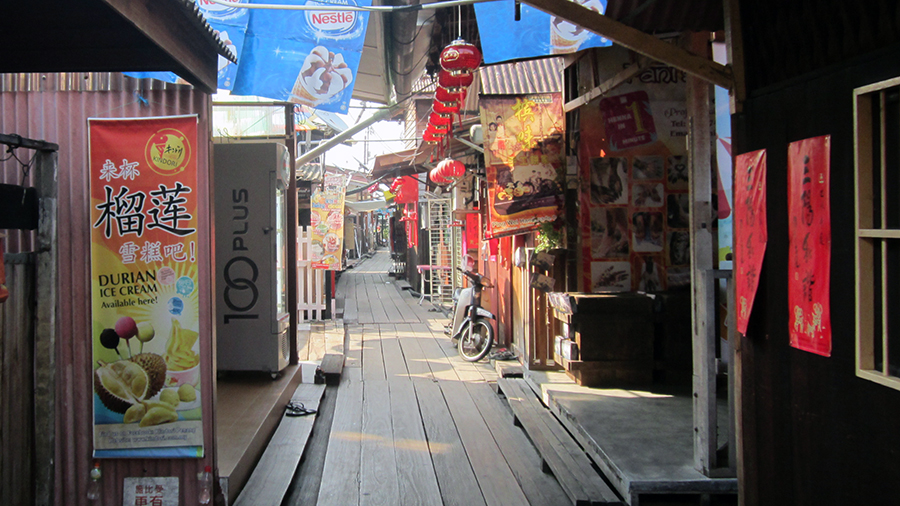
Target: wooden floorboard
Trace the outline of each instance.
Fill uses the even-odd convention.
[[[344,375],[338,390],[333,421],[322,474],[322,479],[317,502],[318,506],[343,506],[358,505],[360,500],[359,492],[363,391],[362,381],[351,380],[349,375]]]
[[[265,504],[281,504],[291,483],[315,421],[315,414],[301,417],[283,416],[281,421],[249,479],[235,501],[235,506],[251,506]],[[325,386],[313,384],[300,384],[291,398],[292,402],[302,402],[304,406],[314,410],[318,408]]]
[[[408,378],[409,374],[399,340],[397,329],[395,325],[381,325],[381,331],[382,351],[383,353],[386,377],[389,379],[396,377],[403,377]]]
[[[527,497],[518,485],[514,476],[473,401],[469,395],[464,383],[457,381],[443,381],[439,383],[456,426],[460,428],[459,434],[469,460],[473,468],[487,506],[503,506],[527,503]]]
[[[430,367],[419,343],[420,339],[413,331],[411,325],[407,324],[397,324],[398,337],[405,360],[409,376],[419,378],[433,378]]]
[[[423,380],[413,380],[422,415],[423,422],[429,443],[429,448],[440,488],[442,503],[446,506],[475,506],[486,505],[479,486],[445,401],[439,385],[433,381]]]
[[[386,379],[380,335],[379,331],[377,327],[364,327],[362,335],[362,357],[363,381]]]
[[[366,463],[360,469],[360,506],[394,506],[402,504],[399,499],[398,472],[395,458],[393,432],[390,407],[391,403],[390,392],[387,380],[372,380],[366,379],[363,384],[364,393],[362,427],[361,462]]]
[[[326,386],[322,399],[319,405],[318,412],[311,436],[302,456],[297,475],[282,504],[286,506],[296,506],[313,505],[317,503],[324,470],[324,466],[329,440],[328,435],[333,424],[335,405],[338,392],[338,386]]]
[[[491,387],[485,383],[467,383],[466,386],[472,399],[483,417],[508,465],[526,496],[530,506],[558,506],[570,503],[561,487],[552,475],[542,472],[541,458],[537,451],[520,428],[514,426],[512,413],[509,408]]]
[[[399,504],[413,506],[433,506],[441,503],[440,491],[426,436],[413,382],[407,378],[389,379],[392,424],[399,493]]]

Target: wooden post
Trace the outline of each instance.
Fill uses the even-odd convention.
[[[690,123],[689,142],[690,176],[691,294],[692,301],[693,369],[694,464],[696,469],[708,476],[716,464],[715,325],[716,320],[712,272],[713,266],[713,254],[711,190],[711,171],[712,149],[710,131],[710,85],[702,79],[688,75],[688,114]],[[708,33],[690,34],[690,46],[694,53],[708,57]]]
[[[37,238],[36,317],[34,351],[35,369],[34,401],[35,405],[35,456],[34,460],[35,504],[43,506],[54,504],[55,467],[56,363],[58,297],[57,290],[58,270],[57,251],[58,178],[58,153],[54,151],[36,151],[36,185],[38,189],[40,218]]]

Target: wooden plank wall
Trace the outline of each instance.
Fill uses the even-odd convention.
[[[35,271],[33,256],[27,253],[6,254],[6,270],[9,299],[0,305],[0,376],[0,406],[4,406],[0,414],[0,455],[0,504],[30,504],[34,503],[33,490],[32,460],[34,437],[34,360],[33,348]]]
[[[900,417],[900,392],[855,376],[855,281],[854,262],[854,147],[852,89],[900,75],[900,49],[896,46],[858,59],[818,70],[815,74],[767,88],[764,94],[751,89],[743,113],[734,120],[734,154],[767,149],[767,188],[768,244],[759,287],[746,335],[739,339],[742,461],[740,502],[749,506],[775,504],[892,504],[900,497],[900,461],[897,457],[900,439],[897,422]],[[795,349],[789,346],[788,273],[787,149],[790,142],[825,134],[831,135],[831,295],[832,357],[823,357]],[[786,16],[779,2],[767,1],[755,5],[743,4],[742,15],[758,39],[780,31],[780,27],[793,25],[798,36],[809,23],[797,16],[792,24],[771,24]],[[766,46],[744,45],[750,55],[747,75],[781,70],[759,68],[768,57]],[[883,2],[841,3],[834,16],[854,15],[843,18],[851,26],[869,6]],[[804,49],[781,43],[779,61],[799,60]],[[825,3],[816,16],[830,12]],[[815,5],[808,2],[795,13]],[[768,22],[755,22],[774,15]]]

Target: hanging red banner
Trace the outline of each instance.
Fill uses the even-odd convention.
[[[788,160],[789,269],[788,298],[790,313],[789,319],[790,345],[796,348],[829,357],[831,353],[830,297],[830,255],[831,243],[829,185],[830,171],[830,135],[794,142],[789,145]]]
[[[745,335],[756,292],[767,243],[766,186],[766,150],[760,150],[736,156],[735,162],[736,172],[734,195],[734,253],[734,264],[736,295],[738,309],[737,316],[737,331]]]

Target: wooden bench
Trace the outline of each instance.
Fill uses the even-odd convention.
[[[551,472],[574,505],[578,506],[599,505],[619,505],[623,503],[595,469],[587,455],[569,434],[555,416],[539,400],[523,379],[502,378],[497,381],[499,387],[506,397],[513,412],[517,423],[523,428],[541,456],[545,471]]]
[[[307,443],[317,415],[312,415],[294,417],[283,415],[280,423],[246,484],[235,501],[235,506],[274,505],[281,504],[294,476]],[[301,383],[292,396],[292,402],[302,402],[305,408],[317,410],[326,386],[319,384]]]

